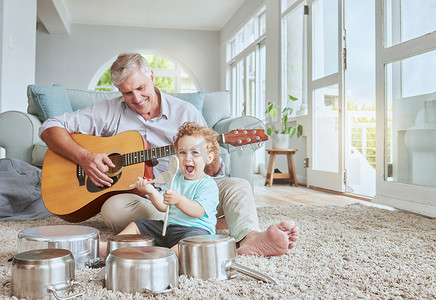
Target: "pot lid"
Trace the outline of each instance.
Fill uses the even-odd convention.
[[[138,234],[127,234],[123,235],[116,235],[112,237],[108,238],[108,243],[109,241],[118,242],[127,242],[146,241],[155,241],[153,240],[155,239],[150,236]]]
[[[171,249],[162,247],[154,246],[136,246],[134,247],[127,247],[121,248],[111,251],[108,257],[110,256],[116,259],[116,260],[120,259],[135,260],[152,260],[164,258],[167,258],[171,256],[176,256],[175,252]]]
[[[100,232],[96,229],[91,227],[78,225],[48,225],[50,226],[45,226],[29,228],[23,230],[18,233],[18,238],[22,239],[38,241],[43,241],[74,240],[81,240],[86,239],[90,237],[98,237]]]
[[[197,236],[193,236],[182,239],[181,242],[190,243],[213,243],[226,241],[233,240],[233,238],[229,236],[221,235],[199,235]]]

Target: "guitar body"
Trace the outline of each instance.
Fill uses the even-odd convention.
[[[153,178],[152,166],[147,163],[141,163],[123,166],[121,155],[135,151],[140,151],[149,148],[148,144],[144,141],[139,133],[134,131],[129,131],[110,137],[98,137],[81,134],[72,134],[73,139],[78,143],[92,152],[101,153],[107,153],[116,166],[108,172],[108,176],[112,178],[114,182],[111,187],[105,187],[101,188],[94,185],[83,172],[77,164],[57,154],[50,150],[48,150],[44,159],[42,171],[41,185],[43,202],[48,210],[52,213],[69,222],[81,222],[99,213],[103,204],[109,197],[121,193],[138,193],[137,189],[131,189],[130,185],[137,181],[138,177]]]

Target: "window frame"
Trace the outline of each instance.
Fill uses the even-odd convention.
[[[181,63],[175,60],[164,55],[142,51],[137,51],[145,57],[149,56],[153,56],[156,58],[162,58],[168,61],[174,65],[174,69],[162,69],[155,67],[150,64],[154,72],[155,78],[160,77],[169,77],[174,79],[174,90],[173,92],[162,89],[163,92],[172,93],[192,93],[197,92],[201,90],[197,80],[195,78]],[[100,88],[105,88],[105,91],[119,91],[112,83],[110,86],[97,86],[100,79],[110,68],[113,62],[117,58],[114,58],[105,63],[95,74],[89,86],[89,90],[103,90]],[[189,77],[194,88],[182,88],[182,78],[187,76]]]

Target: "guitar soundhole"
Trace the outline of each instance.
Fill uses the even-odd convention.
[[[112,178],[112,176],[116,176],[121,170],[123,166],[123,158],[121,154],[117,153],[113,153],[109,155],[108,155],[112,162],[114,163],[115,167],[113,168],[109,168],[109,170],[107,173],[108,176]]]
[[[108,155],[112,162],[114,163],[115,167],[113,168],[109,168],[109,170],[106,174],[113,180],[112,186],[115,185],[120,178],[122,173],[123,161],[122,155],[118,153],[113,153]],[[88,191],[92,193],[97,192],[99,192],[109,188],[111,188],[107,186],[99,187],[94,184],[89,178],[87,178],[86,185]]]

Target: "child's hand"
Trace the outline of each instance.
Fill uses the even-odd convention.
[[[173,190],[166,190],[163,195],[163,203],[166,205],[177,205],[181,200],[181,196],[177,191]]]
[[[135,183],[134,185],[139,191],[144,192],[147,194],[153,193],[152,192],[156,189],[148,182],[149,181],[140,177],[138,177],[138,179]]]

